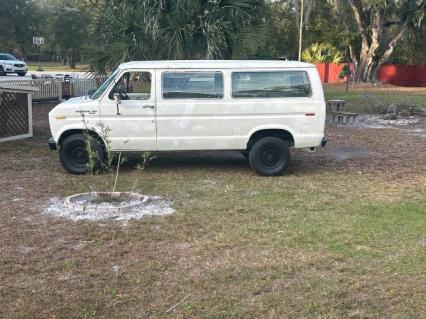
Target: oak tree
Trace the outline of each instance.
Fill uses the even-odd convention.
[[[353,41],[349,46],[351,58],[356,67],[355,80],[366,82],[375,82],[377,70],[380,65],[387,61],[397,45],[409,29],[415,28],[420,26],[425,14],[425,0],[328,0],[334,6],[336,14],[349,30],[355,26],[358,36],[357,41]]]

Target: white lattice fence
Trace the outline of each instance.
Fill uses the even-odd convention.
[[[19,85],[15,86],[0,83],[0,142],[4,142],[17,139],[29,137],[33,136],[32,119],[32,100],[31,96],[37,89],[32,87]]]

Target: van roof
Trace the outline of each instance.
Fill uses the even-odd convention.
[[[193,68],[202,69],[229,69],[242,68],[246,69],[265,68],[314,68],[315,65],[302,62],[294,61],[270,60],[162,60],[160,61],[133,61],[120,64],[119,68],[122,69],[143,68],[176,69],[189,69]]]

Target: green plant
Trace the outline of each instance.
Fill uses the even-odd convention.
[[[85,116],[84,112],[80,112],[80,114],[82,118],[83,128],[83,132],[85,136],[86,140],[86,149],[88,156],[88,160],[89,158],[87,165],[91,176],[95,175],[98,171],[99,165],[97,164],[102,163],[103,163],[102,159],[99,158],[98,154],[93,148],[93,137],[90,130],[88,123]]]
[[[302,53],[302,60],[309,63],[339,63],[343,60],[343,56],[341,52],[335,47],[329,43],[325,42],[326,43],[315,43],[305,49]]]
[[[93,145],[94,138],[91,130],[83,112],[81,112],[82,121],[84,127],[83,132],[86,138],[86,150],[88,154],[88,160],[87,165],[92,178],[101,171],[103,171],[114,176],[113,178],[114,182],[112,183],[111,179],[107,179],[106,185],[107,193],[114,193],[116,189],[121,165],[126,162],[126,158],[122,156],[122,152],[118,152],[116,166],[114,171],[114,153],[112,153],[110,136],[111,134],[111,129],[104,124],[101,119],[97,124],[100,129],[100,137],[102,141],[105,154],[105,158],[100,159],[98,153],[94,150]],[[150,156],[150,152],[143,152],[141,157],[143,162],[137,164],[136,167],[135,180],[129,194],[132,193],[140,181],[142,173],[145,167],[153,157]],[[95,191],[92,186],[90,191]],[[127,144],[127,140],[122,144]]]
[[[351,72],[349,64],[345,64],[338,76],[340,80],[341,79],[344,79],[346,76],[347,78],[351,76]]]
[[[129,195],[134,192],[135,189],[139,183],[140,182],[142,173],[146,166],[154,157],[150,156],[150,152],[143,152],[142,155],[142,162],[137,164],[136,169],[136,173],[134,182],[132,187],[129,193]]]

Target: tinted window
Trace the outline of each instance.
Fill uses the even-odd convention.
[[[109,96],[111,100],[114,93],[119,93],[122,100],[147,100],[150,98],[151,88],[151,74],[148,72],[126,72],[120,79],[114,87]]]
[[[13,56],[9,54],[0,54],[0,60],[11,60],[13,61],[17,59]]]
[[[162,90],[163,98],[167,99],[206,98],[223,98],[223,76],[221,72],[164,72],[162,78]]]
[[[232,74],[232,96],[242,98],[246,97],[263,98],[286,97],[306,97],[311,96],[311,89],[307,73],[303,71],[277,71],[275,72],[236,72]]]

